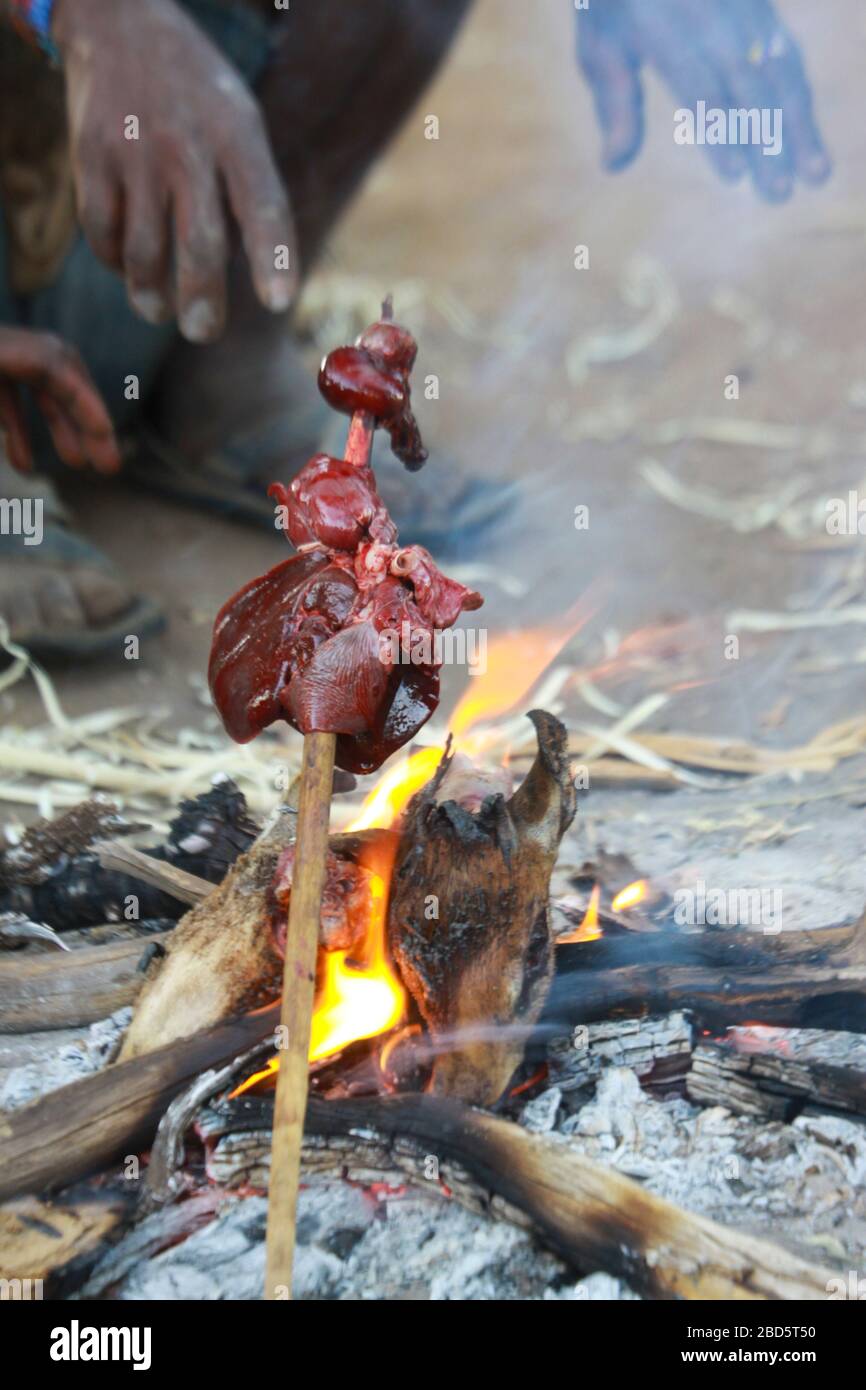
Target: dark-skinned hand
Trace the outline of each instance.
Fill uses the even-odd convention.
[[[112,423],[105,405],[77,351],[53,334],[0,326],[0,429],[4,433],[9,462],[19,472],[29,472],[32,467],[32,454],[19,386],[28,387],[48,425],[59,457],[71,467],[80,468],[89,463],[101,473],[115,473],[120,466],[120,455]]]
[[[710,108],[777,108],[782,110],[782,150],[775,156],[765,156],[760,145],[705,145],[705,152],[722,178],[735,181],[748,171],[759,194],[772,201],[787,199],[797,178],[809,184],[822,183],[832,169],[813,116],[811,91],[797,44],[768,0],[590,0],[589,9],[578,11],[578,50],[581,67],[592,89],[603,140],[603,161],[610,170],[622,169],[633,160],[641,147],[644,131],[642,68],[654,68],[670,90],[678,107],[694,109],[700,99]]]
[[[237,224],[258,298],[275,313],[287,309],[297,287],[293,225],[287,197],[273,158],[258,104],[238,73],[174,0],[56,0],[52,32],[63,59],[75,181],[82,229],[99,260],[125,275],[130,302],[147,321],[161,322],[176,314],[181,331],[190,341],[204,342],[219,336],[226,318],[226,276],[233,222]],[[288,248],[289,269],[283,268],[278,248]],[[138,138],[131,138],[130,116],[136,118]]]

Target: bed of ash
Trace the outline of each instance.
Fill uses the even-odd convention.
[[[584,1033],[579,1050],[569,1035],[550,1044],[548,1077],[542,1088],[509,1103],[515,1121],[616,1169],[685,1208],[776,1241],[815,1262],[862,1268],[866,1255],[866,1124],[806,1109],[793,1123],[770,1122],[690,1103],[681,1093],[654,1089],[646,1080],[659,1059],[677,1060],[682,1073],[694,1040],[688,1018],[678,1013],[666,1017],[593,1025]],[[443,1194],[436,1183],[413,1187],[391,1173],[378,1182],[350,1170],[346,1178],[315,1176],[300,1194],[295,1297],[331,1300],[612,1300],[638,1297],[627,1285],[598,1271],[570,1269],[517,1226],[465,1209]],[[226,1300],[259,1299],[264,1273],[267,1196],[225,1193],[224,1200],[199,1191],[183,1203],[146,1218],[101,1258],[78,1297],[114,1296],[123,1299]],[[105,1065],[129,1018],[127,1009],[77,1035],[55,1036],[54,1054],[4,1072],[0,1101],[4,1109],[18,1108],[39,1094]],[[201,1228],[174,1243],[192,1225],[188,1203],[201,1204]]]

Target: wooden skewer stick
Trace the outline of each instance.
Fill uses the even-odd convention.
[[[289,912],[282,997],[280,1061],[276,1088],[267,1233],[266,1299],[290,1299],[294,1250],[301,1146],[307,1098],[309,1041],[313,1008],[322,893],[324,888],[336,735],[316,732],[305,735],[297,832],[297,847]]]
[[[336,734],[313,732],[304,736],[294,871],[289,910],[282,993],[280,1062],[276,1087],[270,1175],[266,1261],[265,1300],[289,1300],[291,1293],[301,1149],[308,1088],[308,1063],[320,924],[321,902],[325,880]],[[346,460],[361,466],[369,463],[375,427],[375,417],[360,410],[352,416],[345,453]]]

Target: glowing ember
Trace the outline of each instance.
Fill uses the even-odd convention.
[[[564,944],[576,944],[598,939],[603,935],[599,922],[598,908],[600,896],[600,888],[597,883],[593,889],[587,911],[580,925],[571,932],[561,935],[557,939],[557,946]]]
[[[628,885],[615,895],[611,904],[613,911],[619,912],[633,907],[645,899],[647,895],[647,884],[645,880],[639,880]]]
[[[523,1082],[513,1087],[509,1093],[509,1097],[512,1099],[528,1091],[547,1078],[549,1071],[548,1064],[545,1062],[537,1069],[533,1075]]]
[[[777,1027],[756,1022],[748,1022],[742,1025],[732,1027],[727,1030],[727,1039],[733,1043],[736,1051],[748,1053],[753,1052],[775,1052],[781,1055],[790,1055],[791,1049],[788,1031]]]

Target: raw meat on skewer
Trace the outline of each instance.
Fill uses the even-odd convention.
[[[334,408],[354,412],[346,459],[315,454],[289,486],[275,482],[269,492],[279,505],[282,528],[299,553],[246,585],[221,610],[216,620],[209,672],[212,695],[228,732],[237,742],[246,742],[281,717],[305,734],[314,731],[337,733],[336,764],[349,772],[374,772],[391,753],[411,739],[434,711],[440,698],[435,634],[453,625],[461,611],[478,609],[482,596],[443,575],[424,547],[399,545],[396,529],[382,501],[365,451],[352,458],[353,436],[381,425],[389,431],[394,451],[412,468],[427,458],[409,402],[408,373],[417,350],[410,334],[387,320],[369,328],[354,348],[339,348],[324,361],[319,378],[320,389]],[[411,659],[420,652],[432,656],[428,662]]]

